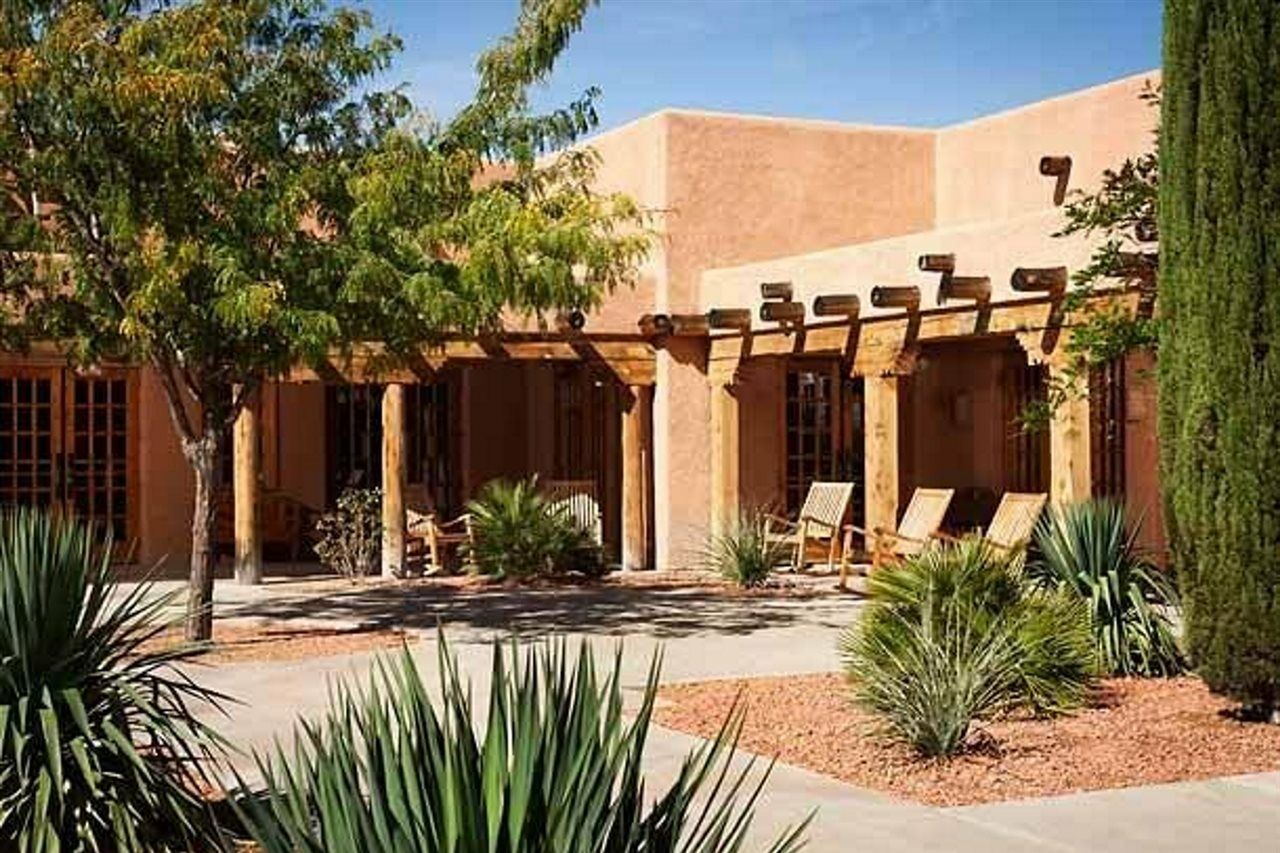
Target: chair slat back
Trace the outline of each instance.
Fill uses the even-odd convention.
[[[1012,550],[1023,547],[1031,537],[1036,523],[1049,497],[1044,493],[1005,493],[994,515],[985,535],[986,540],[999,547]]]
[[[799,519],[814,522],[832,532],[838,530],[844,518],[851,500],[854,486],[852,482],[833,482],[815,481],[811,485],[799,515]]]
[[[936,531],[940,528],[954,494],[954,489],[939,489],[917,488],[898,527],[898,533],[906,539],[896,540],[897,546],[895,550],[900,554],[914,554],[922,550]]]
[[[602,514],[596,495],[596,480],[583,479],[581,480],[549,480],[540,482],[539,487],[544,496],[556,507],[563,507],[582,529],[589,534],[594,544],[599,545],[603,544]]]

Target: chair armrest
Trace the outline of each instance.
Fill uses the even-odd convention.
[[[443,522],[435,522],[436,526],[441,529],[445,529],[461,525],[469,525],[472,516],[468,513],[464,514],[451,520]]]
[[[789,519],[777,515],[766,513],[761,516],[770,523],[775,523],[788,527],[794,527],[798,526],[798,523]]]

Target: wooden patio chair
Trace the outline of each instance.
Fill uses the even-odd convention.
[[[578,480],[547,480],[539,482],[539,490],[553,506],[566,512],[589,537],[594,545],[599,546],[603,545],[603,533],[602,514],[597,495],[596,481],[592,479],[580,479]]]
[[[954,495],[954,489],[917,488],[896,531],[883,528],[866,529],[853,525],[845,525],[840,570],[840,587],[845,586],[854,534],[861,535],[872,558],[871,567],[877,567],[887,560],[896,560],[921,552],[936,537]]]
[[[470,513],[443,522],[434,510],[424,511],[406,508],[406,563],[418,562],[422,567],[422,573],[445,573],[450,569],[449,558],[451,548],[456,553],[460,546],[473,544],[473,538]]]
[[[986,530],[982,535],[986,542],[999,551],[1010,554],[1024,550],[1030,540],[1037,522],[1048,500],[1047,493],[1021,493],[1007,492],[1003,496]],[[947,540],[956,538],[943,534],[938,534]]]
[[[767,516],[766,537],[768,541],[788,544],[794,547],[791,571],[799,571],[806,563],[811,545],[821,549],[826,558],[828,571],[834,570],[836,550],[839,544],[839,532],[850,503],[854,487],[853,482],[829,482],[815,481],[811,485],[795,522],[775,515]]]

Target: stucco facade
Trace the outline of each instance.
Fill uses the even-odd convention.
[[[714,365],[717,334],[643,336],[637,324],[642,315],[697,315],[712,309],[749,308],[753,333],[776,333],[776,327],[757,318],[761,282],[790,281],[796,301],[809,306],[819,294],[857,294],[865,323],[890,322],[902,310],[871,307],[869,293],[875,285],[918,285],[922,292],[921,313],[934,312],[938,276],[917,269],[920,254],[955,254],[957,275],[989,276],[994,306],[1026,298],[1008,285],[1015,267],[1079,267],[1090,255],[1088,239],[1051,237],[1064,223],[1052,180],[1036,173],[1042,155],[1071,157],[1070,189],[1094,189],[1104,169],[1151,148],[1155,112],[1138,97],[1155,71],[952,127],[915,129],[666,110],[599,135],[589,143],[600,155],[599,188],[627,193],[652,213],[657,238],[634,287],[610,294],[584,327],[585,339],[639,347],[652,364],[630,378],[538,358],[498,361],[466,355],[450,359],[438,375],[448,391],[432,398],[449,421],[424,447],[447,456],[449,510],[456,510],[489,479],[539,473],[545,478],[590,474],[600,486],[607,536],[620,536],[625,444],[622,420],[642,396],[647,441],[640,469],[644,493],[644,563],[666,568],[692,564],[712,522],[714,490],[730,482],[734,506],[786,506],[799,488],[792,434],[797,382],[830,385],[832,441],[828,475],[860,479],[863,453],[864,375],[849,356],[798,350],[739,358],[727,379]],[[1029,368],[1027,351],[1011,327],[998,334],[970,333],[917,346],[912,369],[896,385],[899,508],[915,485],[944,485],[975,490],[967,512],[1027,477],[1034,465],[1010,453],[1008,385]],[[177,571],[186,559],[191,484],[158,383],[144,370],[131,372],[128,536],[136,540],[136,561],[147,566],[166,561]],[[339,423],[366,410],[317,381],[281,381],[268,386],[261,401],[260,481],[265,489],[318,511],[336,497]],[[1137,364],[1126,369],[1123,478],[1131,504],[1146,511],[1150,544],[1159,547],[1154,441],[1154,390]],[[716,469],[715,394],[731,382],[736,442],[732,478]],[[0,368],[16,389],[33,367],[56,372],[56,366],[10,356]]]

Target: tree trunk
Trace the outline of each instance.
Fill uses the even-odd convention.
[[[185,636],[188,641],[208,641],[212,635],[214,568],[213,536],[216,511],[216,495],[219,454],[219,435],[206,424],[202,435],[196,440],[184,442],[184,452],[194,472],[195,488],[191,527],[190,573],[186,617]]]

